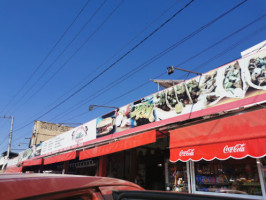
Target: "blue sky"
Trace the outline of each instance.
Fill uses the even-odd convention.
[[[265,15],[266,1],[262,0],[250,0],[245,2],[237,8],[189,39],[187,37],[200,28],[243,1],[237,0],[195,0],[174,18],[119,62],[103,74],[93,81],[92,80],[121,57],[178,11],[188,4],[191,0],[124,0],[90,0],[87,4],[87,0],[2,0],[0,4],[0,61],[0,90],[1,94],[0,105],[0,116],[15,116],[12,149],[27,148],[25,144],[19,147],[18,143],[27,143],[26,137],[31,137],[34,120],[38,120],[56,123],[85,123],[110,111],[110,109],[102,108],[89,112],[88,107],[92,104],[114,106],[122,106],[153,93],[157,92],[157,85],[148,80],[153,79],[184,79],[188,77],[186,73],[177,71],[169,77],[166,72],[166,67],[170,65],[203,73],[227,63],[240,57],[240,52],[252,46],[265,40],[266,32],[266,19]],[[8,136],[11,120],[0,118],[0,152],[7,150]],[[86,6],[73,24],[51,53],[47,55],[70,25],[86,3]],[[198,56],[193,56],[233,33],[234,34]],[[164,55],[159,54],[174,44],[179,44]],[[131,71],[148,62],[149,64],[137,72]],[[91,81],[87,87],[78,92],[80,88]],[[153,56],[159,56],[151,63]],[[243,30],[237,31],[247,25]]]

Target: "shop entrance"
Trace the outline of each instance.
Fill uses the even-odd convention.
[[[107,174],[108,177],[112,177],[130,181],[135,183],[141,186],[146,189],[153,190],[166,190],[165,184],[166,180],[165,179],[165,162],[169,160],[169,150],[167,149],[168,143],[168,137],[156,139],[158,142],[147,145],[111,154],[108,155]]]
[[[135,182],[146,189],[151,190],[164,190],[166,189],[165,184],[166,180],[165,179],[165,163],[169,158],[169,152],[167,148],[167,142],[168,138],[164,137],[166,138],[162,138],[158,139],[156,143],[151,144],[144,146],[138,148],[136,152],[136,171]]]

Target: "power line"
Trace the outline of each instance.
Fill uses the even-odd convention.
[[[25,87],[28,83],[41,67],[45,62],[47,59],[52,53],[57,46],[62,40],[66,34],[79,17],[84,10],[87,6],[90,1],[91,0],[88,0],[84,5],[77,15],[75,17],[71,23],[63,33],[54,45],[50,50],[48,53],[41,62],[35,69],[26,81],[21,87],[18,91],[14,96],[2,110],[1,113],[5,111],[13,101],[20,93]]]
[[[106,0],[104,0],[102,3],[96,10],[92,15],[85,23],[72,39],[64,48],[61,52],[54,60],[46,69],[36,80],[31,86],[24,94],[21,98],[20,100],[28,94],[30,90],[32,90],[37,84],[52,67],[61,57],[71,45],[83,31],[86,27],[92,20],[102,8],[106,2]],[[39,93],[45,86],[48,82],[52,80],[53,77],[59,73],[65,65],[63,65],[55,72],[54,72],[52,76],[51,75],[47,81],[46,81],[34,92],[32,94],[20,107],[21,107],[27,103],[31,98]],[[18,110],[14,108],[13,110]],[[88,37],[91,38],[91,37],[92,36]]]
[[[205,25],[196,31],[195,31],[191,34],[180,41],[176,43],[167,49],[160,53],[162,55],[166,54],[167,52],[173,50],[171,49],[177,48],[175,47],[181,44],[185,41],[191,37],[192,37],[200,32],[223,17],[227,14],[231,12],[241,5],[247,1],[244,1],[242,2],[226,12],[210,22]],[[17,129],[18,130],[19,130],[29,125],[28,123],[27,125],[26,125],[22,127]],[[154,59],[156,58],[156,56],[154,57],[152,58]],[[160,55],[156,55],[158,56]]]
[[[137,34],[129,41],[120,49],[107,59],[100,65],[96,67],[95,68],[94,70],[81,81],[78,84],[78,85],[82,83],[87,79],[94,73],[100,69],[112,59],[116,56],[121,52],[130,44],[150,27],[159,19],[164,15],[178,3],[178,0],[176,0],[173,4],[162,13],[154,20],[150,23],[143,29]]]
[[[199,56],[210,49],[211,48],[212,48],[223,42],[233,36],[242,31],[246,29],[255,23],[263,19],[266,15],[262,15],[251,22],[249,23],[237,30],[225,37],[218,41],[212,45],[204,49],[198,53],[192,56],[191,56],[177,65],[178,66],[180,66],[193,59]]]
[[[127,52],[112,64],[91,80],[77,90],[72,94],[62,101],[46,112],[37,118],[40,118],[46,115],[64,103],[77,94],[93,82],[114,66],[124,58],[138,47],[163,27],[175,17],[192,3],[195,0],[191,0],[187,5],[178,11],[172,16],[163,23],[157,28],[153,31],[141,41]],[[33,122],[30,122],[30,123],[24,126],[25,127]],[[72,55],[68,61],[66,63],[74,56]],[[78,51],[80,49],[79,47]]]
[[[186,62],[190,61],[195,58],[199,56],[208,50],[209,50],[233,36],[249,27],[255,23],[263,19],[266,15],[262,15],[246,25],[237,30],[225,37],[220,40],[212,45],[208,47],[196,54],[192,56],[177,65],[179,66],[186,63]],[[114,85],[115,82],[120,83],[122,83],[120,82],[126,79],[129,74],[131,75],[137,72],[134,70],[132,70],[126,74],[123,75],[118,79],[114,81],[110,84],[108,84],[108,87],[103,87],[105,88],[104,90],[100,90],[101,92],[96,94],[89,99],[85,99],[77,105],[73,107],[69,110],[68,111],[58,115],[59,116],[52,118],[54,119],[58,117],[63,114],[65,114],[65,116],[70,113],[76,108],[86,104],[97,96],[97,97],[104,93],[108,90],[116,85],[118,84],[116,84]],[[123,78],[123,80],[120,79]],[[82,105],[79,104],[82,103]],[[133,68],[136,69],[138,68]],[[85,100],[86,102],[83,101]],[[150,62],[149,64],[151,64]]]
[[[90,81],[84,85],[68,97],[55,106],[51,109],[39,117],[42,117],[49,113],[53,110],[55,109],[64,103],[77,94],[101,76],[107,71],[117,64],[119,62],[124,58],[138,47],[154,34],[158,31],[169,22],[182,11],[191,4],[194,0],[191,0],[186,6],[177,12],[171,17],[167,20],[151,33],[140,42],[132,48],[125,54],[122,56],[116,61],[104,70]]]
[[[145,62],[141,65],[137,67],[134,67],[133,70],[132,70],[125,74],[119,77],[119,78],[108,84],[108,86],[103,89],[99,90],[100,91],[92,96],[90,94],[90,99],[84,99],[77,104],[77,105],[73,107],[69,110],[62,113],[53,118],[54,119],[63,114],[65,115],[71,113],[74,109],[84,105],[86,104],[96,97],[97,97],[103,94],[119,83],[119,84],[125,80],[129,77],[151,64],[167,53],[168,53],[181,44],[194,36],[204,29],[202,29],[202,27],[206,28],[218,20],[213,20],[212,23],[208,23],[208,26],[205,25],[198,29],[191,34],[189,36],[184,38],[155,56],[154,56]],[[266,15],[263,15],[245,26],[239,29],[233,33],[225,37],[218,42],[215,43],[209,47],[197,54],[190,57],[190,58],[194,58],[200,55],[204,52],[216,46],[223,41],[245,29],[250,26],[254,23],[262,19]],[[182,64],[190,60],[192,59],[186,59]],[[215,19],[220,19],[220,18],[221,14],[220,16]]]
[[[176,0],[172,5],[165,10],[155,19],[150,23],[143,29],[138,33],[128,42],[120,49],[110,57],[106,60],[100,65],[94,68],[96,69],[84,78],[77,84],[65,93],[58,98],[55,102],[57,102],[57,101],[68,93],[70,92],[75,88],[81,84],[87,79],[95,72],[105,65],[105,64],[117,55],[123,50],[139,36],[152,25],[159,19],[164,15],[178,3],[178,0]],[[51,121],[57,117],[54,117],[54,118],[49,121]]]
[[[232,45],[231,46],[227,48],[223,51],[217,54],[210,59],[209,59],[205,62],[194,68],[195,69],[199,69],[203,66],[218,58],[219,58],[230,51],[234,48],[235,48],[242,43],[251,37],[252,37],[256,34],[257,34],[266,29],[266,26],[264,26],[255,31],[250,34]],[[127,92],[111,100],[104,103],[105,104],[103,105],[108,104],[127,95],[132,92],[138,90],[142,85],[146,85],[146,84],[150,83],[150,81],[146,81],[146,82],[141,84]],[[167,73],[165,72],[155,77],[160,77],[165,74]]]
[[[112,10],[112,11],[103,21],[95,30],[82,44],[70,57],[54,74],[50,77],[48,81],[46,81],[47,82],[43,84],[41,88],[38,89],[40,90],[46,85],[49,80],[50,80],[57,74],[58,74],[61,69],[76,55],[81,49],[92,37],[92,36],[96,34],[99,30],[111,17],[115,12],[124,2],[123,0]],[[30,124],[31,123],[27,124],[30,125]],[[37,90],[36,92],[38,92]]]
[[[246,39],[250,39],[248,38],[255,36],[253,35],[257,34],[266,29],[266,26],[265,25],[263,26],[257,30],[253,32],[236,43],[235,43],[230,47],[221,52],[215,56],[209,59],[205,62],[201,64],[198,68],[200,68],[211,62],[216,59],[219,58],[231,50],[231,49],[236,47],[242,43],[243,42],[248,40]]]
[[[112,102],[115,101],[115,100],[125,96],[145,86],[149,83],[151,82],[149,81],[144,82],[146,83],[142,83],[136,87],[132,89],[117,97],[105,103],[104,104],[104,105]],[[87,110],[86,112],[84,112],[75,116],[71,117],[72,118],[67,119],[67,121],[70,120],[72,120],[78,117],[82,116],[89,113],[88,112]],[[162,73],[159,75],[155,77],[155,79],[160,77],[165,74],[165,73],[166,72]],[[97,109],[96,107],[95,109]]]
[[[100,65],[94,68],[94,70],[73,87],[62,95],[56,100],[54,101],[56,102],[68,93],[70,92],[79,86],[86,80],[94,73],[100,69],[112,59],[121,52],[131,43],[138,37],[146,30],[152,25],[160,18],[164,15],[171,9],[180,1],[178,0],[176,0],[173,4],[164,11],[154,20],[150,23],[136,35],[120,49],[107,59]]]
[[[112,11],[105,19],[97,28],[86,40],[70,57],[59,69],[59,70],[56,71],[52,77],[50,77],[50,79],[54,77],[58,72],[63,67],[78,53],[81,49],[89,40],[98,30],[102,27],[115,12],[122,4],[123,3],[125,2],[122,0],[119,4],[119,5],[115,7]],[[57,107],[59,106],[56,106],[53,108],[52,109],[41,116],[37,118],[40,118],[47,114],[53,110]],[[23,128],[26,127],[32,123],[31,121],[30,123],[29,123],[23,127]],[[19,128],[14,131],[16,131],[21,128]],[[63,104],[61,101],[60,105]]]
[[[139,66],[138,67],[134,67],[133,70],[132,70],[125,74],[119,77],[119,78],[108,84],[108,86],[103,89],[99,90],[99,92],[92,96],[90,96],[90,99],[84,99],[77,105],[73,107],[69,110],[63,113],[65,114],[67,112],[67,114],[71,112],[76,108],[78,107],[86,104],[93,99],[94,99],[102,94],[103,94],[111,88],[120,83],[139,71],[148,66],[166,54],[173,50],[180,45],[189,39],[193,37],[220,19],[226,14],[224,13],[205,25],[201,27],[186,37],[180,40],[163,51],[156,55],[151,58]],[[214,47],[226,39],[233,36],[234,35],[248,27],[254,23],[262,19],[264,16],[258,18],[252,22],[233,33],[226,37],[222,39],[218,42],[212,45],[201,52],[195,55],[190,57],[191,59],[195,57],[200,55],[207,50]],[[225,13],[228,13],[233,10],[231,9]],[[183,63],[188,61],[190,59],[186,59]]]
[[[96,29],[82,44],[63,64],[57,71],[53,73],[53,75],[49,77],[49,79],[35,92],[38,92],[51,80],[67,65],[72,59],[86,44],[99,30],[111,17],[115,12],[124,2],[124,0],[122,0],[119,4],[105,19]],[[39,118],[44,116],[50,112],[50,111],[39,117]],[[30,100],[31,97],[35,95],[34,92],[33,95],[26,101]],[[52,109],[53,110],[56,108]],[[57,107],[56,105],[55,107]]]

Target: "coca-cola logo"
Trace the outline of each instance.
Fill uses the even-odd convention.
[[[244,152],[245,150],[245,145],[244,143],[242,144],[237,144],[234,146],[230,146],[226,145],[223,150],[224,153],[231,153]]]
[[[194,156],[194,150],[196,149],[189,149],[186,151],[181,150],[179,154],[179,156]]]

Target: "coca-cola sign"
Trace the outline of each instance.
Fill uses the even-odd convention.
[[[231,153],[244,152],[245,150],[245,143],[241,144],[237,144],[234,146],[230,146],[226,145],[223,150],[224,153]]]
[[[196,149],[189,149],[186,151],[181,150],[179,154],[180,158],[182,156],[194,156],[194,150]]]

